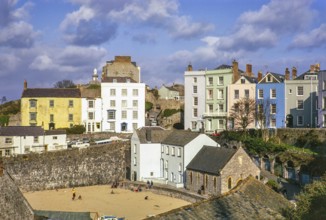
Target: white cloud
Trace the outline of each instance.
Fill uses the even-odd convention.
[[[325,47],[326,45],[326,24],[321,24],[319,28],[314,29],[309,33],[304,33],[297,35],[290,46],[292,48],[310,48]]]
[[[64,31],[71,31],[68,29],[74,28],[74,27],[79,25],[81,21],[88,21],[94,18],[95,14],[94,10],[88,7],[82,6],[81,6],[78,11],[75,11],[71,13],[67,14],[65,18],[60,25],[60,29]]]

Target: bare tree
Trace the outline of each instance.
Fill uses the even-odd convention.
[[[257,126],[262,130],[263,130],[269,126],[267,125],[271,125],[272,119],[273,121],[274,116],[277,112],[276,103],[271,101],[270,99],[259,99],[261,100],[257,100],[256,105],[257,105],[256,109],[256,113],[255,118],[256,118]]]
[[[255,121],[256,103],[254,99],[246,98],[241,98],[240,100],[234,103],[230,110],[230,118],[233,122],[234,128],[241,128],[242,130],[246,130],[246,129],[249,125]]]
[[[62,80],[60,81],[59,81],[54,84],[54,88],[76,88],[76,85],[72,82],[74,81],[68,80]]]

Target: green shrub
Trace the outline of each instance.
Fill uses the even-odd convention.
[[[163,113],[163,117],[168,117],[176,113],[180,112],[180,109],[165,109]]]
[[[74,125],[73,127],[69,128],[65,128],[65,129],[68,135],[69,134],[83,134],[86,130],[84,126],[82,125]]]
[[[152,109],[153,105],[153,103],[149,102],[146,101],[145,104],[145,110],[148,111]]]
[[[7,115],[0,115],[0,126],[7,126],[9,122],[9,118],[11,118]]]
[[[265,184],[272,189],[277,192],[279,191],[279,187],[278,183],[274,180],[267,180],[269,181]]]

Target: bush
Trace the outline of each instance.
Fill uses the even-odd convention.
[[[145,102],[145,110],[148,111],[152,109],[153,105],[153,103],[149,102]]]
[[[163,113],[163,117],[168,117],[174,114],[179,112],[181,110],[179,109],[165,109]]]
[[[7,115],[1,115],[0,118],[0,126],[8,126],[9,120],[9,116]]]
[[[277,192],[279,191],[279,187],[278,183],[274,180],[267,180],[269,181],[265,184],[272,189]]]
[[[65,131],[66,129],[67,134],[83,134],[86,130],[84,126],[82,125],[74,125],[74,126],[70,128],[66,128]]]

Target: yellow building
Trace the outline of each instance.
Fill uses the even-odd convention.
[[[80,89],[76,88],[27,88],[27,83],[25,80],[24,85],[24,90],[22,94],[21,103],[21,126],[41,126],[45,129],[52,129],[72,127],[74,125],[79,125],[81,122],[81,96]]]

